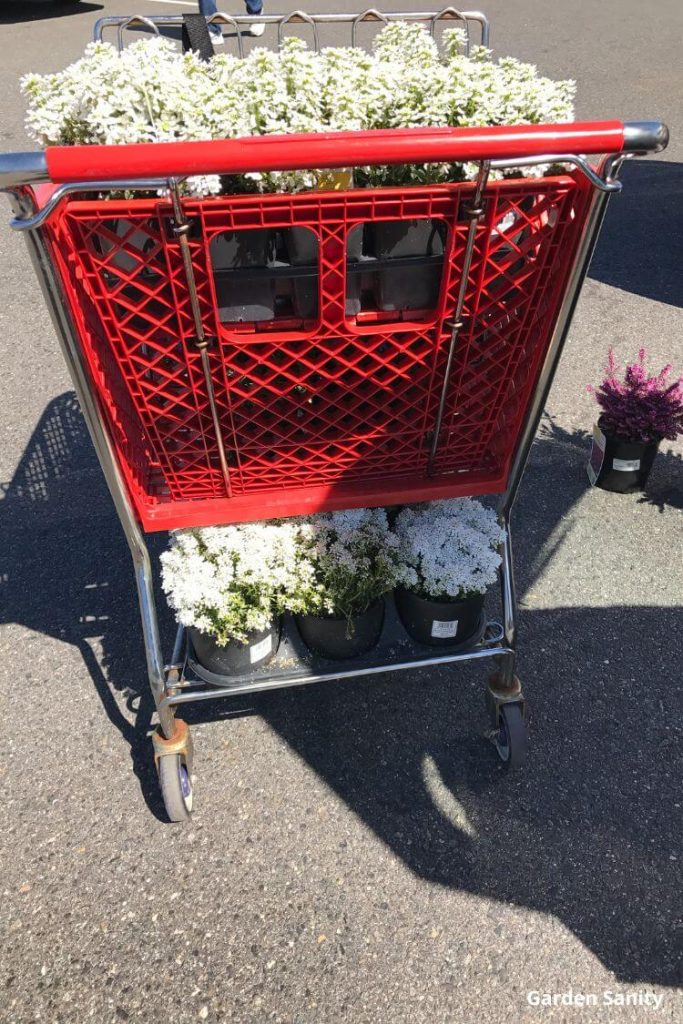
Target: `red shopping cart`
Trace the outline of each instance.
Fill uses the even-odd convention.
[[[171,821],[190,817],[192,749],[188,730],[175,711],[182,704],[316,682],[494,658],[499,664],[486,689],[490,738],[507,766],[521,764],[527,747],[526,704],[515,670],[515,603],[509,516],[604,214],[622,160],[664,149],[669,133],[659,122],[604,122],[474,129],[419,129],[249,138],[210,142],[74,147],[0,156],[0,187],[13,194],[14,228],[24,232],[95,447],[133,555],[151,689],[160,721],[152,740],[163,796]],[[181,626],[168,666],[161,653],[146,532],[465,495],[497,495],[500,519],[507,529],[500,572],[502,623],[483,621],[474,641],[435,652],[407,639],[396,616],[388,613],[379,647],[353,664],[325,662],[303,651],[292,623],[286,626],[275,661],[247,677],[216,677],[198,666]],[[180,195],[179,180],[186,175],[437,162],[477,162],[475,182],[191,199]],[[441,239],[429,258],[361,253],[361,233],[406,221],[427,226]],[[351,24],[353,37],[362,20],[420,19],[432,26],[453,16],[489,31],[482,14],[441,14],[259,16],[282,32],[294,19],[314,27],[330,22]],[[248,243],[271,248],[271,257],[242,268],[220,262],[224,249]],[[103,18],[96,33],[116,25],[121,46],[124,29],[144,24],[156,31],[179,18]],[[490,180],[491,169],[550,164],[559,170],[543,177]],[[304,244],[301,258],[277,259],[277,238]],[[250,19],[215,16],[237,27]]]

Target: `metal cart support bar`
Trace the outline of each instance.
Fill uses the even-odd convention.
[[[219,12],[206,18],[208,24],[230,27],[235,32],[237,49],[240,57],[244,56],[244,44],[241,30],[248,30],[251,24],[258,22],[277,29],[277,44],[279,49],[285,37],[285,32],[290,26],[303,25],[311,30],[315,50],[320,51],[320,40],[319,27],[327,25],[344,25],[350,27],[350,40],[352,47],[358,44],[358,31],[364,23],[386,25],[396,21],[422,24],[434,37],[438,25],[454,21],[465,31],[465,53],[469,55],[471,47],[471,25],[478,25],[481,46],[488,47],[490,39],[489,21],[481,11],[459,11],[453,7],[447,7],[437,12],[381,12],[373,8],[357,13],[338,13],[310,14],[300,11],[295,11],[285,15],[277,14],[241,15],[233,16]],[[157,16],[110,16],[99,19],[94,25],[93,41],[103,41],[107,29],[116,28],[118,49],[122,50],[124,46],[124,33],[128,30],[144,28],[158,35],[162,28],[181,28],[183,24],[183,15],[162,14]]]

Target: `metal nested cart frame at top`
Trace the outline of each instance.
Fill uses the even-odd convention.
[[[510,513],[611,192],[620,190],[617,174],[624,159],[661,151],[669,138],[660,122],[600,122],[471,129],[434,128],[261,137],[208,142],[54,148],[0,156],[0,187],[11,194],[15,228],[25,236],[92,439],[133,555],[149,677],[159,722],[152,741],[164,802],[171,821],[189,818],[192,807],[192,745],[187,725],[175,713],[184,704],[310,683],[495,658],[497,664],[486,690],[489,736],[506,765],[521,764],[526,748],[526,702],[515,672],[516,627]],[[162,656],[146,532],[372,505],[388,505],[467,495],[497,495],[500,522],[507,530],[500,571],[502,623],[482,619],[476,635],[464,644],[429,649],[408,638],[390,600],[378,648],[354,661],[327,662],[306,650],[293,622],[285,621],[277,655],[268,666],[241,677],[215,677],[201,667],[181,626],[168,664]],[[186,176],[436,162],[477,162],[476,180],[451,184],[191,198],[178,185]],[[291,299],[260,319],[226,313],[222,287],[246,288],[245,268],[216,266],[216,239],[245,239],[241,232],[281,237],[299,228],[309,233],[314,253],[301,263],[272,259],[255,274]],[[459,21],[487,44],[489,27],[483,15],[447,9],[438,13],[262,16],[281,40],[291,24],[304,25],[318,47],[320,27],[350,25],[353,42],[363,22],[421,21],[434,33],[442,22]],[[354,234],[401,221],[436,224],[442,243],[437,257],[364,255],[350,244]],[[357,281],[397,272],[413,282],[431,259],[437,286],[425,309],[401,302],[364,301]],[[96,37],[115,26],[122,47],[125,29],[141,27],[158,31],[183,19],[135,17],[98,21]],[[494,177],[491,170],[543,166],[543,177]],[[218,15],[212,20],[233,26],[239,46],[249,18]]]

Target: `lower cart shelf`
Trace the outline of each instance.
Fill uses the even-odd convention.
[[[505,651],[502,626],[482,615],[477,631],[466,642],[435,647],[419,644],[408,636],[399,618],[393,599],[388,598],[382,632],[377,646],[365,655],[348,659],[330,660],[312,653],[305,645],[291,616],[285,616],[278,651],[269,663],[243,675],[217,675],[207,670],[197,662],[190,639],[186,641],[182,670],[176,683],[169,679],[167,703],[176,704],[253,691],[262,691],[334,679],[344,679],[488,657]]]

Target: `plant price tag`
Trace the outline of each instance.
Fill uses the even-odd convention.
[[[614,470],[626,472],[632,472],[640,470],[640,459],[630,460],[614,458],[612,464]]]
[[[272,652],[272,634],[269,634],[267,637],[255,644],[250,646],[250,661],[253,664],[261,660],[266,656]]]
[[[590,458],[586,468],[588,477],[592,486],[594,486],[600,474],[605,456],[606,440],[605,436],[596,423],[593,429],[593,440]]]
[[[443,621],[439,620],[432,620],[431,635],[434,638],[453,638],[457,635],[458,620]]]

